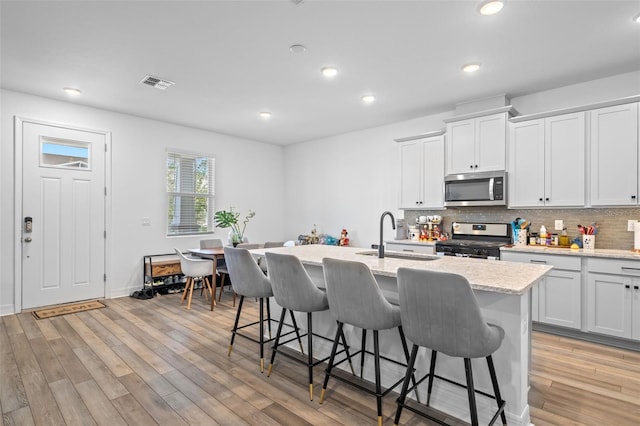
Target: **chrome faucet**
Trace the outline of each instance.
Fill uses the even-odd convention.
[[[380,258],[384,258],[383,232],[383,227],[384,217],[388,215],[391,219],[392,223],[392,227],[395,231],[396,228],[395,223],[395,219],[393,215],[390,211],[386,211],[381,215],[380,222],[380,238],[378,250],[378,257]]]

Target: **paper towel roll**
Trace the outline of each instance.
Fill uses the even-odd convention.
[[[634,223],[634,250],[640,250],[640,221]]]

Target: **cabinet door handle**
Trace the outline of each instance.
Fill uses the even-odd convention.
[[[634,288],[635,290],[639,290],[640,288],[638,285],[635,285]]]
[[[630,285],[626,284],[628,285],[625,285],[625,287],[626,289],[630,289]]]
[[[412,249],[402,249],[403,252],[414,252],[414,250]]]
[[[542,196],[540,199],[539,197],[539,201],[542,202],[543,200]]]
[[[547,262],[548,261],[540,260],[530,260],[530,263],[539,264],[546,264]]]
[[[545,201],[549,201],[549,197],[547,197],[546,196]]]
[[[470,165],[470,169],[473,169],[473,165]]]
[[[475,168],[478,168],[478,165],[476,163]]]
[[[640,268],[626,267],[622,267],[620,268],[624,271],[629,271],[640,272]]]
[[[636,199],[636,195],[631,195],[631,199]]]

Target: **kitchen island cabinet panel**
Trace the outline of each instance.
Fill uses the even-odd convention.
[[[639,145],[638,124],[640,120],[638,103],[632,103],[593,110],[590,114],[591,134],[590,138],[591,160],[590,189],[591,205],[595,206],[608,205],[638,205],[640,180],[639,170]]]

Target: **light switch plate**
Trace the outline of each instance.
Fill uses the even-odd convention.
[[[143,226],[149,226],[151,225],[149,217],[143,217],[141,220],[142,227]]]
[[[638,221],[636,220],[628,220],[627,231],[633,232],[634,230],[634,224]]]
[[[563,228],[563,220],[555,220],[555,230],[557,230],[561,231]]]

